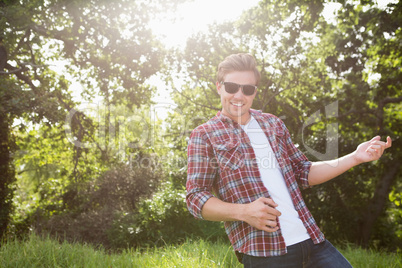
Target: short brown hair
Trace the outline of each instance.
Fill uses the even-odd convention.
[[[237,54],[233,54],[227,57],[218,65],[217,78],[217,82],[222,82],[227,74],[236,71],[253,71],[256,79],[256,86],[259,83],[261,75],[257,68],[257,63],[253,56],[247,53],[239,53]]]

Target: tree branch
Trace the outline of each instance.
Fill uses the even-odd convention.
[[[4,71],[0,71],[0,74],[15,74],[20,73],[24,71],[28,71],[29,69],[25,66],[31,66],[34,68],[41,68],[50,66],[48,65],[38,65],[27,62],[22,62],[24,63],[20,63],[19,65],[23,66],[19,68],[12,66],[11,65],[7,63],[6,65],[6,69],[10,70],[6,72]],[[28,80],[26,79],[21,79],[26,82]],[[20,78],[19,76],[18,78]]]
[[[29,69],[25,67],[19,68],[14,67],[7,63],[6,65],[6,69],[10,70],[10,72],[14,74],[21,80],[31,87],[32,90],[36,91],[37,89],[35,85],[33,84],[31,78],[27,76],[22,74],[23,70],[24,71],[30,70]]]
[[[219,111],[220,109],[215,107],[202,104],[198,103],[194,101],[189,97],[185,95],[181,92],[175,88],[173,88],[174,90],[186,99],[194,104],[198,106],[204,107],[210,109]]]
[[[31,33],[31,28],[30,30],[29,28],[25,30],[25,34],[24,35],[19,41],[16,48],[15,49],[10,55],[10,58],[14,58],[14,56],[18,53],[20,49],[26,42],[25,40],[29,37]]]
[[[382,107],[386,105],[386,104],[393,103],[397,103],[402,102],[402,96],[400,97],[394,98],[388,97],[384,98],[381,102],[380,100],[380,105],[382,105]]]

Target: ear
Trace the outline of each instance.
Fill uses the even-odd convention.
[[[216,88],[219,95],[221,95],[221,86],[222,86],[220,82],[216,82]]]

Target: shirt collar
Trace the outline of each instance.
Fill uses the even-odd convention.
[[[218,111],[217,115],[218,119],[225,123],[227,123],[234,126],[235,125],[239,125],[240,128],[240,125],[236,122],[227,116],[222,113],[222,111]],[[251,115],[255,117],[256,118],[260,119],[262,112],[259,110],[250,109],[249,111]]]

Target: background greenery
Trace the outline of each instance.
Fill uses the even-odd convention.
[[[328,148],[340,156],[353,151],[359,143],[376,135],[393,137],[393,145],[379,161],[358,166],[336,179],[306,191],[305,198],[319,225],[329,239],[335,242],[345,241],[365,247],[394,251],[402,247],[401,141],[402,125],[402,47],[401,37],[402,5],[399,1],[381,9],[372,1],[330,1],[340,6],[335,22],[327,22],[321,13],[328,1],[262,1],[236,21],[211,25],[208,31],[193,34],[183,49],[169,49],[154,36],[149,25],[150,20],[176,8],[183,1],[173,0],[145,1],[115,0],[0,1],[0,35],[8,55],[0,74],[0,228],[3,238],[22,237],[29,231],[48,235],[61,240],[84,242],[114,250],[130,246],[141,247],[183,242],[190,237],[218,241],[226,238],[221,223],[200,222],[192,218],[185,208],[186,147],[189,134],[193,128],[211,118],[220,108],[214,80],[218,63],[231,53],[248,52],[256,56],[263,77],[253,107],[281,117],[290,130],[294,142],[313,160],[325,160]],[[150,81],[157,76],[164,84],[176,105],[160,118],[156,117],[152,97],[157,88]],[[79,97],[71,89],[72,81],[81,84],[82,91]],[[335,147],[328,138],[328,131],[337,131]],[[52,68],[56,63],[64,65],[63,69]]]

